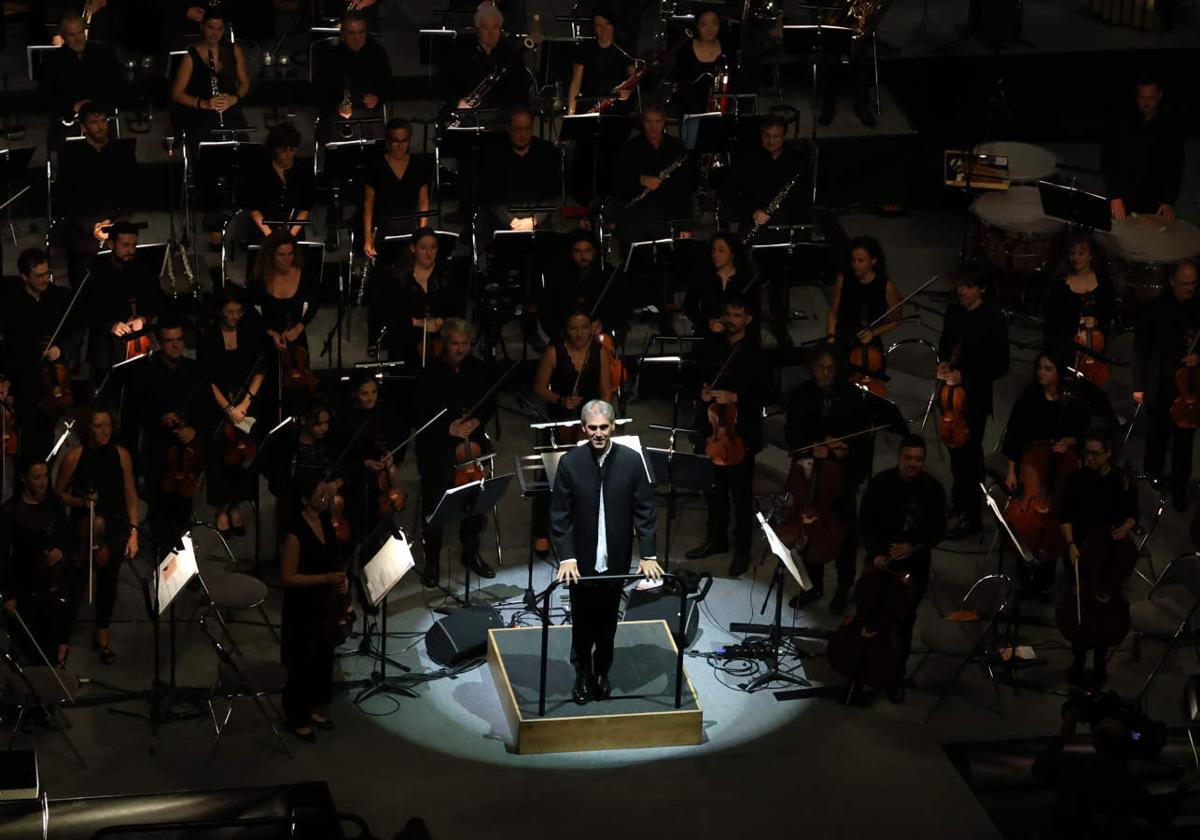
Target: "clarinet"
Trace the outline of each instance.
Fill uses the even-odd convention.
[[[208,58],[210,79],[210,85],[211,97],[215,97],[220,95],[219,81],[215,65],[214,53],[210,47]],[[219,127],[223,129],[223,112],[218,111],[218,117]],[[210,97],[210,105],[213,103]]]
[[[803,170],[799,170],[772,199],[764,209],[768,219],[776,213],[792,189],[801,177]],[[756,238],[766,223],[762,224],[755,222],[745,236],[743,240],[743,245],[748,245]]]
[[[674,172],[687,162],[687,154],[683,154],[659,173],[658,178],[662,181],[668,180]],[[643,200],[653,191],[648,187],[646,187],[626,204],[623,209],[628,209]]]

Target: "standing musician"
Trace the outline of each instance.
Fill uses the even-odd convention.
[[[709,111],[710,94],[721,63],[728,60],[720,38],[721,20],[719,15],[714,9],[704,9],[695,16],[695,37],[675,54],[675,64],[672,79],[674,91],[671,98],[672,109],[679,114],[701,114]]]
[[[1165,291],[1143,310],[1135,331],[1135,356],[1132,382],[1134,401],[1146,410],[1148,424],[1143,471],[1157,481],[1162,481],[1168,443],[1171,451],[1170,488],[1174,507],[1181,512],[1187,508],[1195,428],[1178,426],[1172,419],[1171,408],[1179,393],[1175,381],[1176,372],[1183,367],[1193,367],[1200,363],[1194,340],[1200,325],[1200,317],[1195,300],[1197,277],[1197,263],[1187,261],[1176,264],[1171,277],[1169,294]]]
[[[66,313],[71,297],[67,289],[54,284],[48,257],[41,249],[29,248],[18,254],[17,265],[20,282],[6,283],[0,293],[0,328],[4,336],[3,368],[10,375],[20,439],[26,452],[41,457],[51,450],[53,423],[64,407],[62,399],[54,400],[54,388],[70,388],[70,382],[60,383],[53,366],[62,364],[64,372],[79,347],[82,335],[75,325],[78,319],[71,319],[50,343],[56,329]]]
[[[572,616],[572,644],[576,676],[571,698],[578,704],[610,697],[609,679],[622,590],[621,581],[580,581],[583,577],[630,574],[634,532],[638,535],[639,564],[636,572],[651,580],[659,580],[664,573],[656,558],[656,512],[653,493],[641,456],[633,449],[612,443],[616,415],[610,403],[594,400],[584,404],[580,415],[589,445],[573,448],[558,463],[551,500],[551,527],[558,564],[557,581],[569,584]]]
[[[207,502],[215,508],[214,527],[224,536],[246,534],[239,506],[256,500],[258,470],[249,469],[257,448],[254,436],[248,438],[231,424],[241,423],[248,417],[258,418],[263,402],[258,398],[265,381],[265,358],[258,328],[247,316],[243,293],[234,286],[228,286],[217,294],[218,324],[199,342],[198,355],[214,408],[208,413],[219,417],[219,429],[205,441]],[[259,438],[263,431],[254,428]]]
[[[786,121],[776,113],[761,117],[759,145],[735,156],[721,187],[722,223],[736,223],[738,232],[743,238],[753,225],[788,225],[802,223],[812,219],[811,185],[804,175],[791,187],[782,203],[774,213],[768,213],[768,205],[801,170],[805,164],[797,150],[785,144]]]
[[[420,367],[427,364],[437,351],[427,354],[427,347],[438,345],[438,333],[447,318],[463,316],[465,309],[465,300],[438,259],[439,240],[432,228],[424,227],[415,232],[409,246],[407,258],[390,265],[378,267],[368,285],[368,346],[386,349],[389,360],[405,361],[410,366]]]
[[[81,576],[86,581],[87,551],[89,544],[95,544],[95,629],[92,646],[103,664],[110,665],[117,659],[111,645],[110,627],[117,596],[119,573],[123,560],[136,558],[139,548],[137,527],[138,499],[132,459],[128,450],[116,443],[115,417],[112,411],[97,403],[86,408],[78,418],[83,444],[68,451],[63,458],[55,482],[55,492],[73,512],[74,525],[78,530],[79,562],[85,568]],[[89,535],[89,501],[95,504],[96,531]],[[106,563],[101,559],[107,553]]]
[[[482,360],[470,353],[472,335],[469,323],[459,318],[448,318],[440,329],[445,351],[437,358],[431,357],[417,379],[414,390],[417,403],[413,423],[421,424],[444,408],[449,410],[421,433],[416,442],[417,465],[421,480],[424,556],[423,584],[431,589],[439,583],[442,527],[427,523],[443,494],[454,482],[456,465],[466,462],[469,458],[457,458],[475,444],[482,452],[486,443],[484,428],[494,411],[494,401],[488,400],[470,415],[466,414],[489,389],[489,375]],[[479,554],[480,535],[484,526],[484,516],[468,516],[461,521],[459,532],[462,548],[462,563],[482,578],[493,578],[495,573]]]
[[[336,413],[330,433],[334,450],[345,453],[342,472],[346,480],[345,500],[348,524],[356,535],[367,535],[380,519],[379,507],[382,476],[390,488],[394,472],[391,450],[399,441],[399,430],[405,428],[393,405],[380,399],[380,386],[371,368],[361,368],[354,371],[349,380],[350,404]]]
[[[1066,271],[1052,282],[1044,307],[1044,347],[1048,351],[1064,358],[1074,358],[1076,354],[1077,334],[1082,330],[1097,330],[1110,336],[1116,303],[1109,274],[1095,262],[1096,248],[1091,236],[1085,233],[1072,234],[1069,241]]]
[[[869,33],[859,35],[851,40],[847,66],[843,67],[841,56],[830,56],[819,62],[817,72],[817,85],[820,95],[818,122],[823,127],[832,123],[840,90],[844,84],[846,75],[850,75],[854,112],[865,127],[874,127],[878,121],[869,94],[874,74],[874,63],[872,37]],[[853,19],[840,21],[838,23],[854,25]],[[851,8],[858,4],[846,3],[846,9]]]
[[[60,48],[50,53],[41,74],[40,93],[49,118],[48,150],[57,151],[65,137],[76,132],[74,122],[84,106],[93,100],[100,100],[115,105],[123,100],[126,83],[115,50],[108,44],[91,41],[86,37],[83,19],[75,13],[62,16],[59,28],[62,44]]]
[[[185,342],[182,322],[167,317],[157,325],[157,337],[160,350],[136,367],[133,404],[141,429],[141,462],[148,505],[148,520],[156,539],[164,545],[173,545],[190,526],[197,478],[203,467],[203,440],[200,435],[206,398],[203,392],[203,374],[198,361],[184,357]]]
[[[269,158],[264,164],[250,173],[248,187],[250,215],[262,238],[270,235],[273,229],[268,222],[309,220],[315,201],[315,178],[311,166],[296,165],[296,153],[301,141],[300,133],[291,123],[283,122],[272,126],[268,133],[264,146]],[[292,225],[287,230],[294,237],[299,238],[304,230],[303,225]]]
[[[72,554],[74,539],[61,499],[48,492],[50,482],[48,465],[39,456],[22,458],[18,467],[20,488],[3,506],[4,537],[0,547],[0,588],[5,596],[4,607],[9,610],[17,609],[37,644],[56,666],[65,669],[69,651],[70,636],[75,614],[75,572]],[[25,632],[14,627],[9,634],[28,662],[40,664],[41,660]]]
[[[559,337],[555,337],[543,355],[536,373],[533,385],[534,394],[546,404],[545,412],[551,420],[561,421],[578,417],[580,406],[592,400],[611,401],[613,390],[612,376],[612,353],[596,339],[592,319],[584,311],[574,311],[565,321]],[[535,550],[542,556],[549,551],[549,498],[540,493],[533,502]]]
[[[739,242],[729,233],[717,232],[709,240],[708,254],[711,265],[710,271],[699,270],[692,274],[684,304],[684,309],[692,323],[694,334],[698,336],[721,336],[726,332],[722,317],[725,302],[733,296],[747,301],[752,315],[757,315],[759,309],[752,302],[759,298],[752,289],[758,281],[746,262]],[[750,335],[755,341],[759,341],[759,332],[755,324]]]
[[[1112,445],[1104,435],[1091,434],[1084,441],[1085,468],[1071,476],[1064,491],[1061,530],[1067,543],[1068,559],[1080,578],[1097,576],[1097,569],[1083,568],[1090,562],[1110,562],[1109,558],[1100,556],[1111,552],[1116,544],[1127,540],[1138,519],[1139,512],[1136,488],[1128,473],[1122,470],[1114,470],[1111,464]],[[1084,666],[1089,647],[1079,643],[1072,643],[1073,661],[1068,678],[1071,682],[1080,683],[1084,680]],[[1093,646],[1094,687],[1101,687],[1106,677],[1107,647],[1098,643]],[[1103,603],[1119,596],[1124,577],[1133,570],[1130,566],[1118,580],[1109,580],[1110,590],[1102,593],[1094,586],[1084,587],[1085,593]],[[1098,554],[1086,550],[1091,539],[1101,540],[1105,550]],[[1136,563],[1136,550],[1129,546],[1131,552]]]
[[[1009,365],[1009,349],[1007,327],[996,305],[984,299],[980,278],[963,273],[956,281],[956,301],[948,306],[938,348],[940,361],[937,370],[936,379],[951,386],[961,387],[966,397],[966,421],[968,437],[964,445],[950,449],[953,483],[951,492],[952,504],[951,516],[958,519],[948,529],[946,535],[948,539],[960,539],[981,530],[982,501],[979,484],[984,478],[983,440],[987,421],[993,410],[993,383],[1007,373]]]
[[[873,345],[883,351],[881,337],[897,328],[902,320],[902,308],[897,308],[901,299],[898,291],[888,274],[886,258],[878,241],[872,237],[860,236],[851,241],[848,254],[848,267],[836,276],[826,326],[827,336],[840,347],[843,353],[848,353],[857,345]],[[869,326],[892,308],[896,308],[889,317],[873,327]]]
[[[695,426],[709,442],[730,437],[742,443],[741,458],[715,456],[708,444],[700,443],[697,449],[714,457],[713,485],[705,496],[708,513],[705,542],[685,552],[687,559],[698,559],[729,551],[729,531],[731,502],[734,522],[734,557],[729,568],[731,577],[738,577],[749,568],[754,531],[753,510],[753,481],[755,458],[763,446],[762,408],[770,395],[770,370],[760,346],[748,338],[747,330],[754,319],[746,299],[730,296],[725,302],[722,314],[723,335],[711,339],[703,348],[699,368],[702,384],[700,398],[702,411]],[[736,415],[736,422],[729,424],[729,414]],[[720,420],[721,429],[713,424]]]
[[[268,355],[266,370],[271,379],[273,388],[281,387],[277,377],[281,374],[285,359],[293,348],[301,348],[302,362],[307,369],[309,345],[306,328],[313,321],[320,306],[319,281],[297,258],[297,243],[287,231],[276,231],[266,237],[256,258],[254,278],[249,287],[249,300],[259,316],[258,321],[265,332],[265,345]]]
[[[242,47],[226,38],[226,19],[222,6],[211,6],[204,9],[201,41],[188,49],[180,63],[172,86],[171,100],[176,106],[172,118],[177,128],[186,132],[194,144],[219,128],[244,128],[247,124],[240,106],[251,87]]]
[[[117,221],[110,227],[108,243],[111,250],[107,256],[98,256],[92,263],[87,287],[81,295],[72,316],[90,322],[88,345],[92,378],[97,381],[101,380],[115,364],[146,349],[145,333],[149,332],[165,305],[165,300],[158,277],[144,264],[137,260],[138,228],[133,223]]]
[[[486,93],[476,107],[483,109],[507,108],[528,98],[528,76],[519,49],[503,35],[504,14],[491,3],[483,0],[474,13],[474,35],[460,37],[447,61],[441,67],[442,83],[448,111],[471,109],[471,103],[466,100],[493,71],[503,74]]]
[[[526,105],[516,105],[509,109],[506,125],[507,142],[490,144],[485,148],[481,200],[490,206],[489,218],[485,222],[486,231],[503,230],[528,231],[554,225],[554,214],[547,212],[533,213],[510,209],[516,206],[558,206],[562,203],[560,174],[561,170],[559,153],[549,141],[534,136],[532,111]]]
[[[276,441],[271,442],[267,450],[266,465],[270,492],[276,497],[276,510],[280,518],[279,527],[285,526],[288,513],[301,499],[296,493],[296,483],[307,476],[320,476],[333,493],[337,493],[344,484],[344,479],[331,473],[333,458],[330,453],[328,439],[333,415],[326,406],[318,402],[314,402],[296,416],[295,429],[291,428]]]
[[[336,46],[320,54],[314,68],[314,85],[318,88],[321,108],[321,118],[326,139],[332,139],[331,131],[337,120],[377,119],[382,123],[383,107],[393,96],[393,73],[386,50],[375,38],[368,34],[368,21],[363,11],[346,5],[341,16],[340,37]],[[379,137],[379,127],[360,126],[358,136]],[[355,134],[349,125],[340,133],[347,137]]]
[[[897,466],[878,473],[870,480],[863,495],[859,516],[865,561],[878,569],[907,574],[911,606],[897,628],[901,644],[900,677],[896,688],[889,690],[888,697],[895,703],[903,702],[905,695],[903,678],[911,649],[912,633],[917,613],[928,584],[932,550],[943,538],[945,530],[945,491],[940,481],[923,470],[927,452],[925,441],[919,435],[909,434],[900,440]]]
[[[664,106],[656,101],[646,101],[641,116],[642,133],[626,141],[619,150],[612,171],[612,209],[609,214],[615,218],[618,237],[625,248],[632,242],[661,237],[668,233],[671,223],[692,218],[692,176],[687,160],[664,179],[661,175],[687,154],[681,141],[665,133],[666,117]],[[631,202],[646,191],[650,192],[630,207]]]
[[[1051,442],[1055,454],[1064,454],[1076,448],[1086,431],[1088,420],[1086,406],[1074,395],[1072,378],[1064,375],[1065,366],[1047,352],[1042,352],[1035,359],[1033,380],[1025,387],[1013,405],[1005,428],[1002,449],[1007,461],[1005,484],[1010,493],[1017,491],[1021,457],[1032,443],[1043,441]]]
[[[372,260],[377,257],[376,237],[410,232],[422,224],[424,220],[401,219],[429,211],[431,207],[429,185],[432,179],[431,161],[424,157],[416,157],[411,154],[412,126],[406,119],[397,117],[388,121],[385,127],[386,154],[373,160],[368,168],[363,181],[362,230],[363,253]]]
[[[281,659],[289,676],[282,692],[282,703],[288,729],[301,740],[310,743],[316,740],[315,728],[333,730],[334,724],[323,712],[332,699],[332,678],[335,641],[331,622],[349,592],[349,582],[340,557],[340,550],[329,515],[329,506],[335,490],[316,473],[308,473],[297,477],[294,490],[297,501],[288,513],[281,546],[280,582],[284,588],[282,623]]]
[[[1122,219],[1131,213],[1161,216],[1165,220],[1173,220],[1182,179],[1185,151],[1183,130],[1173,115],[1162,110],[1163,91],[1157,77],[1143,74],[1136,83],[1136,113],[1130,113],[1118,123],[1115,135],[1106,146],[1101,159],[1113,218]]]
[[[560,269],[551,271],[547,279],[548,285],[539,306],[540,323],[548,336],[556,336],[572,313],[579,311],[594,313],[592,324],[595,333],[610,332],[622,337],[628,329],[629,308],[627,290],[619,277],[613,281],[605,292],[607,278],[598,261],[598,249],[594,235],[589,231],[578,229],[568,239],[568,258]]]
[[[109,234],[104,229],[118,219],[127,218],[134,206],[138,181],[138,167],[132,142],[119,143],[111,137],[107,107],[98,102],[90,101],[81,107],[79,117],[84,136],[82,141],[65,144],[58,157],[58,173],[54,188],[55,214],[63,220],[70,282],[76,289],[86,272],[87,265],[108,240]]]
[[[867,436],[820,445],[824,442],[854,434],[868,428],[870,418],[862,391],[848,380],[835,347],[824,345],[817,347],[811,361],[811,378],[795,389],[787,405],[785,435],[789,451],[819,444],[807,452],[812,459],[831,459],[843,468],[840,492],[831,507],[840,520],[844,536],[841,549],[835,559],[837,586],[830,603],[831,612],[839,614],[844,610],[854,582],[858,543],[857,513],[858,489],[863,479],[869,475],[872,447]],[[792,599],[789,605],[798,608],[818,600],[823,596],[824,563],[815,562],[806,564],[813,589]]]

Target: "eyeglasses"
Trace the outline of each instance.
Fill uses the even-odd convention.
[[[1086,449],[1084,450],[1085,457],[1092,458],[1098,458],[1103,456],[1108,453],[1106,450]]]

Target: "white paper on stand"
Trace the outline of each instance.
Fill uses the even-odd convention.
[[[373,606],[378,606],[392,589],[415,564],[409,543],[405,540],[393,535],[388,539],[377,553],[364,567],[364,572],[367,594]]]
[[[793,578],[805,592],[810,591],[813,587],[803,563],[797,563],[792,551],[784,545],[762,513],[758,512],[756,516],[768,541],[772,553],[785,567]]]
[[[190,535],[184,535],[181,539],[184,548],[168,554],[158,566],[157,602],[159,614],[162,615],[176,596],[198,571],[193,543]]]

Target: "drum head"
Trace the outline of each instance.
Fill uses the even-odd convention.
[[[1121,220],[1113,220],[1111,234],[1101,234],[1108,241],[1115,244],[1115,249],[1126,261],[1157,264],[1172,263],[1193,257],[1200,253],[1200,228],[1180,218],[1167,222],[1156,216],[1131,216]]]
[[[1056,173],[1058,161],[1055,155],[1041,147],[1024,143],[1004,141],[997,141],[981,144],[976,147],[976,153],[982,154],[1007,156],[1009,161],[1009,180],[1015,183],[1036,181],[1049,178]]]
[[[997,228],[1004,231],[1032,236],[1052,236],[1065,230],[1065,223],[1044,215],[1039,193],[1036,187],[1015,186],[1005,191],[989,192],[979,197],[972,206],[974,212],[986,226]]]

